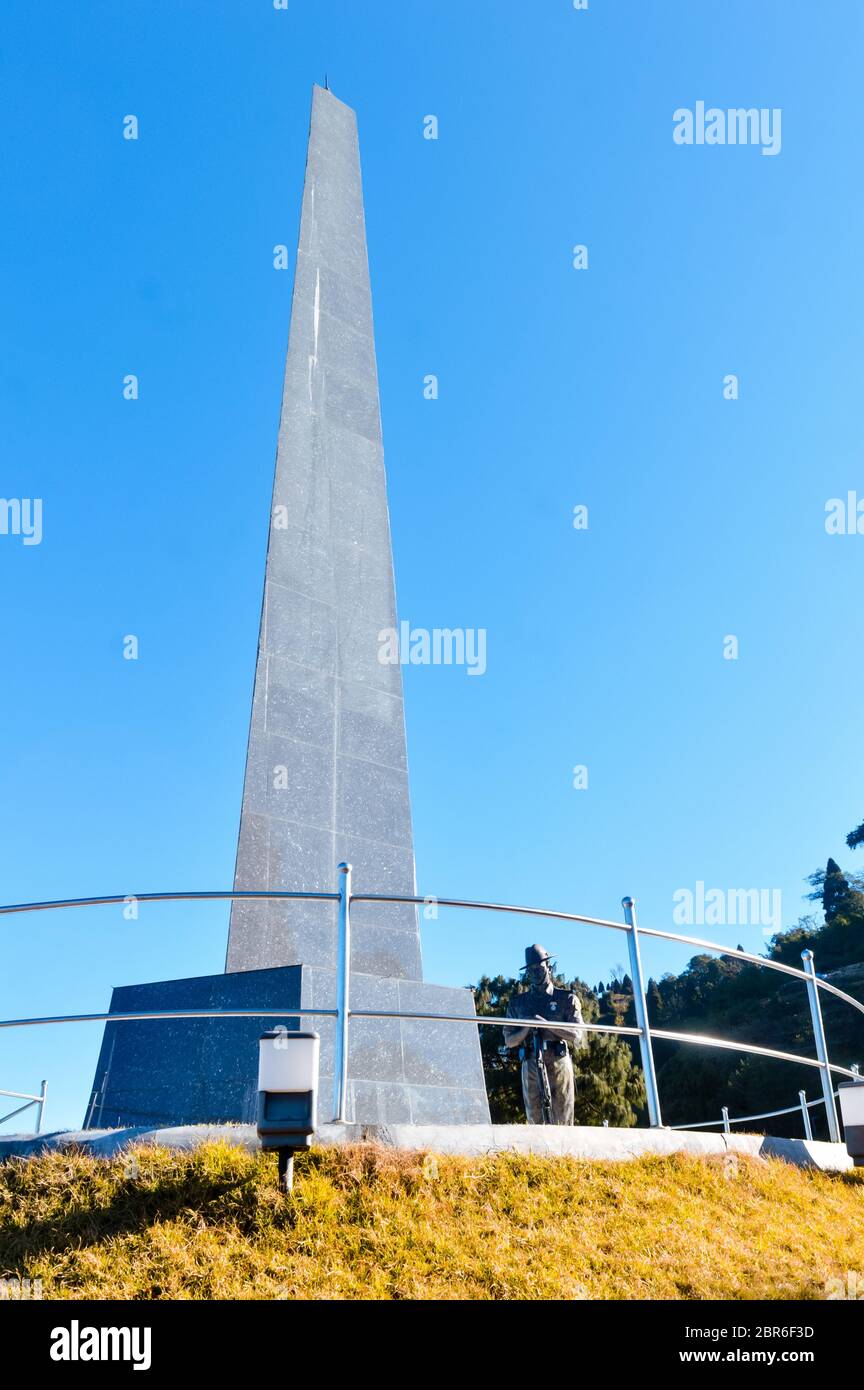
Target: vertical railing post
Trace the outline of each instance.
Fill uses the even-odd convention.
[[[808,1141],[812,1141],[813,1137],[812,1128],[809,1111],[807,1103],[806,1091],[802,1090],[799,1091],[799,1095],[804,1125],[805,1137]]]
[[[721,1111],[723,1124],[724,1133],[730,1134],[731,1130],[728,1107],[723,1106]]]
[[[814,953],[809,948],[801,953],[805,971],[808,975],[807,986],[817,1057],[820,1064],[820,1072],[830,1140],[836,1143],[842,1143],[828,1058],[828,1053],[814,960]]]
[[[95,1086],[92,1093],[87,1115],[85,1118],[84,1127],[86,1129],[90,1129],[98,1094],[98,1090]]]
[[[43,1079],[41,1083],[41,1090],[40,1099],[38,1104],[37,1115],[36,1132],[38,1135],[41,1131],[43,1120],[45,1103],[47,1091],[47,1081]]]
[[[628,928],[628,943],[637,1023],[640,1029],[640,1050],[646,1090],[650,1127],[661,1127],[662,1123],[643,975],[634,898],[624,897],[622,903]]]
[[[346,862],[338,865],[339,881],[339,924],[337,953],[336,1030],[334,1060],[334,1118],[336,1122],[347,1123],[347,1100],[350,994],[350,965],[351,943],[350,910],[352,883],[352,866]]]

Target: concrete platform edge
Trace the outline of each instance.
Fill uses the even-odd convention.
[[[855,1167],[845,1145],[749,1134],[710,1134],[705,1132],[591,1127],[553,1127],[518,1125],[395,1125],[325,1124],[315,1136],[315,1144],[371,1142],[405,1150],[420,1150],[471,1157],[504,1152],[620,1161],[648,1153],[665,1154],[684,1152],[698,1155],[740,1153],[763,1159],[776,1158],[800,1167],[839,1172]],[[254,1151],[258,1146],[255,1126],[239,1125],[194,1125],[160,1128],[133,1128],[10,1135],[0,1138],[0,1161],[76,1147],[97,1156],[110,1157],[137,1143],[152,1143],[186,1151],[206,1142],[221,1140]]]

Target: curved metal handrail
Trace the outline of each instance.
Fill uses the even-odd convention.
[[[812,1067],[820,1071],[824,1069],[824,1065],[820,1060],[751,1044],[745,1044],[739,1041],[721,1039],[708,1035],[692,1034],[658,1029],[651,1027],[651,1037],[708,1046],[735,1051],[744,1051],[757,1055],[798,1063]],[[827,1069],[851,1077],[856,1076],[853,1071],[830,1062]]]
[[[820,1070],[825,1097],[826,1104],[832,1136],[838,1133],[833,1104],[835,1095],[827,1081],[832,1072],[858,1080],[858,1073],[828,1061],[818,1000],[820,988],[864,1013],[864,1003],[815,974],[810,951],[803,954],[812,967],[809,971],[705,939],[651,927],[637,927],[633,899],[622,899],[627,918],[625,922],[526,906],[434,896],[352,893],[350,865],[341,865],[345,886],[341,892],[274,890],[188,891],[116,895],[0,905],[0,915],[80,907],[123,906],[134,903],[185,901],[324,901],[340,904],[342,967],[338,975],[347,977],[346,929],[351,903],[392,903],[420,906],[429,905],[530,916],[619,930],[629,934],[638,1027],[584,1023],[555,1025],[568,1031],[596,1032],[640,1038],[652,1123],[660,1123],[651,1038],[743,1052],[806,1065]],[[816,1033],[817,1059],[709,1035],[651,1028],[648,1021],[638,944],[639,935],[671,940],[737,959],[799,979],[808,986]],[[0,1029],[79,1022],[117,1022],[224,1017],[271,1018],[332,1017],[337,1020],[337,1057],[341,1080],[337,1094],[338,1113],[343,1114],[347,1072],[347,1025],[350,1018],[390,1018],[512,1027],[514,1020],[488,1015],[466,1016],[351,1010],[345,993],[341,993],[337,1008],[180,1010],[88,1014],[0,1020]],[[756,1116],[736,1118],[735,1124],[795,1112],[797,1106]],[[540,1028],[544,1024],[519,1019],[519,1027]],[[723,1121],[707,1121],[690,1128],[708,1127]]]
[[[825,1098],[817,1098],[798,1105],[752,1115],[729,1117],[728,1124],[735,1124],[746,1123],[790,1114],[800,1114],[803,1108],[810,1109],[826,1104]],[[725,1121],[721,1118],[713,1120],[689,1124],[669,1126],[674,1130],[689,1130],[712,1127],[718,1125],[724,1125]],[[839,1095],[839,1091],[834,1091],[833,1095],[836,1100]]]
[[[750,952],[684,934],[639,925],[639,934],[672,940],[689,945],[706,948],[756,965],[762,966],[797,977],[807,978],[806,972],[782,962],[774,961]]]
[[[0,1029],[93,1022],[110,1023],[224,1017],[279,1018],[322,1017],[339,1017],[339,1010],[317,1007],[275,1009],[274,1008],[189,1009],[46,1016],[0,1020]],[[349,1009],[349,1019],[424,1021],[542,1029],[550,1027],[548,1019],[538,1021],[493,1015],[462,1015],[404,1011]],[[719,1039],[711,1035],[681,1033],[651,1028],[651,1036],[668,1040],[744,1052],[797,1063],[821,1070],[824,1065],[817,1059],[733,1040]],[[570,1023],[555,1020],[556,1031],[601,1033],[638,1038],[642,1031],[635,1026],[598,1024],[589,1022]],[[855,1080],[856,1072],[834,1063],[829,1063],[827,1069]]]
[[[115,895],[89,898],[66,899],[0,906],[0,915],[36,911],[95,906],[125,905],[131,902],[234,900],[260,899],[267,900],[276,899],[325,900],[339,902],[340,893],[326,892],[261,891],[225,891],[203,892],[196,891]]]
[[[0,915],[91,906],[123,906],[130,902],[296,900],[340,902],[342,896],[337,892],[303,892],[284,890],[223,890],[219,891],[188,891],[117,895],[4,905],[0,905]],[[350,903],[391,903],[421,906],[433,903],[437,906],[534,916],[614,929],[629,933],[633,930],[629,923],[554,910],[482,901],[414,895],[351,893]],[[639,934],[698,946],[806,981],[810,978],[809,973],[789,965],[705,939],[640,925]],[[817,977],[817,985],[864,1012],[864,1004],[838,988]]]
[[[627,932],[631,930],[629,924],[611,919],[603,919],[560,911],[479,901],[445,898],[434,895],[425,896],[386,894],[363,894],[351,893],[351,902],[384,903],[394,903],[423,906],[433,903],[440,906],[521,914],[601,926]]]
[[[821,978],[817,977],[816,983],[822,989],[856,1008],[859,1012],[864,1013],[864,1004],[828,981]]]
[[[336,1017],[338,1010],[323,1008],[287,1008],[275,1009],[262,1007],[245,1009],[220,1009],[202,1010],[190,1009],[147,1011],[129,1011],[118,1013],[91,1013],[74,1015],[42,1016],[27,1018],[0,1020],[0,1029],[34,1026],[46,1026],[70,1023],[143,1021],[211,1018],[219,1017],[283,1018],[290,1017],[317,1016]]]

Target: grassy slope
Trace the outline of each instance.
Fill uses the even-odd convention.
[[[297,1159],[294,1194],[284,1197],[276,1186],[276,1158],[213,1144],[187,1154],[143,1147],[110,1162],[72,1153],[0,1164],[0,1276],[42,1278],[44,1297],[132,1298],[567,1298],[823,1298],[826,1280],[864,1269],[864,1170],[840,1176],[796,1169],[779,1161],[676,1155],[616,1163],[507,1155],[474,1160],[409,1154],[368,1146],[317,1149]]]

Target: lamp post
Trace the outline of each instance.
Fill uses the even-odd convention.
[[[856,1082],[841,1082],[838,1087],[838,1093],[847,1149],[854,1161],[856,1167],[864,1167],[864,1078]]]
[[[316,1032],[290,1032],[284,1027],[264,1032],[259,1042],[258,1107],[258,1135],[263,1151],[277,1151],[279,1158],[279,1178],[283,1191],[290,1191],[293,1184],[293,1161],[295,1151],[308,1147],[317,1125],[317,1101],[320,1049],[320,1038]]]

